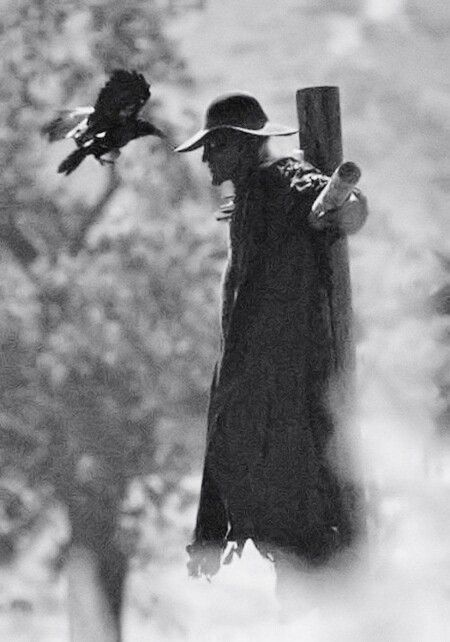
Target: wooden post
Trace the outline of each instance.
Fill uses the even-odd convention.
[[[333,336],[333,346],[334,372],[329,383],[329,390],[325,391],[326,397],[330,402],[335,419],[333,442],[333,449],[336,468],[342,474],[342,501],[347,504],[348,522],[345,537],[349,545],[358,538],[366,539],[366,529],[363,493],[358,484],[353,483],[354,465],[352,461],[357,433],[353,426],[352,417],[354,394],[354,375],[355,361],[352,331],[352,314],[348,243],[345,235],[337,235],[331,238],[326,250],[329,273],[329,288],[328,297]],[[343,157],[339,91],[337,87],[311,87],[299,90],[296,95],[299,126],[300,147],[304,152],[305,161],[310,163],[323,173],[330,176],[343,161]]]
[[[339,91],[338,87],[327,86],[323,87],[313,87],[301,89],[297,93],[297,107],[301,148],[304,152],[306,160],[314,165],[325,174],[330,176],[343,159]]]
[[[342,161],[343,157],[340,108],[338,87],[324,86],[304,88],[296,92],[297,108],[299,125],[300,147],[303,151],[305,159],[326,175],[330,176]],[[343,236],[334,241],[330,247],[331,288],[330,303],[334,329],[334,353],[336,370],[343,376],[354,368],[354,350],[352,336],[352,318],[350,276],[347,238]]]

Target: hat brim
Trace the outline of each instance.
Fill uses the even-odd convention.
[[[204,139],[212,132],[223,129],[230,129],[261,137],[276,136],[286,136],[298,133],[298,129],[291,128],[271,122],[267,122],[261,129],[250,129],[237,126],[227,125],[221,125],[207,129],[201,129],[189,139],[175,148],[174,152],[185,152],[192,151],[200,147],[204,144]]]

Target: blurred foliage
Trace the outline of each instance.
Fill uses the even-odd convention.
[[[182,452],[178,473],[185,473],[196,460],[198,417],[204,414],[215,347],[216,313],[216,287],[222,257],[208,210],[213,205],[201,191],[183,159],[158,142],[144,139],[128,147],[114,168],[106,169],[89,160],[70,181],[56,175],[56,166],[70,143],[62,143],[51,147],[39,137],[39,129],[58,107],[92,104],[109,71],[118,67],[140,70],[152,84],[153,95],[143,112],[175,138],[178,125],[165,121],[164,87],[189,86],[191,81],[170,40],[164,35],[161,14],[152,1],[127,0],[112,4],[104,0],[62,2],[23,0],[1,2],[0,35],[0,164],[2,175],[0,190],[0,239],[3,245],[0,320],[1,367],[0,408],[0,502],[8,512],[12,487],[19,504],[31,488],[41,507],[53,496],[65,502],[90,488],[98,494],[124,498],[128,482],[136,475],[154,471],[160,450]],[[20,527],[31,527],[28,517],[18,515],[15,519],[1,519],[0,535],[20,534]],[[8,556],[8,543],[3,543],[1,556]],[[177,107],[181,123],[184,116],[181,102]]]

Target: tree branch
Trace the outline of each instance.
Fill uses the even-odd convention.
[[[6,226],[0,226],[0,239],[24,268],[28,269],[30,265],[38,256],[38,252],[31,242],[29,241],[11,219]]]
[[[103,213],[105,208],[114,195],[120,184],[120,178],[114,165],[111,164],[108,184],[103,194],[97,203],[87,211],[81,224],[77,232],[70,242],[69,250],[72,255],[76,255],[81,250],[85,243],[86,237],[91,228],[99,219]]]

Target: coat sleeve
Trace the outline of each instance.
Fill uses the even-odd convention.
[[[310,210],[316,199],[329,182],[329,177],[323,175],[310,166],[298,168],[291,180],[291,189],[295,195],[302,199],[304,207],[306,200],[309,211],[308,223],[311,228],[317,231],[333,231],[339,234],[352,234],[360,230],[366,221],[368,214],[367,199],[359,188],[354,188],[350,195],[341,207],[329,211],[319,216],[313,214]]]
[[[368,214],[367,199],[359,189],[355,188],[353,190],[341,207],[326,212],[319,216],[311,211],[308,217],[309,224],[314,229],[319,231],[324,230],[334,230],[342,234],[353,234],[360,230],[366,221]]]

